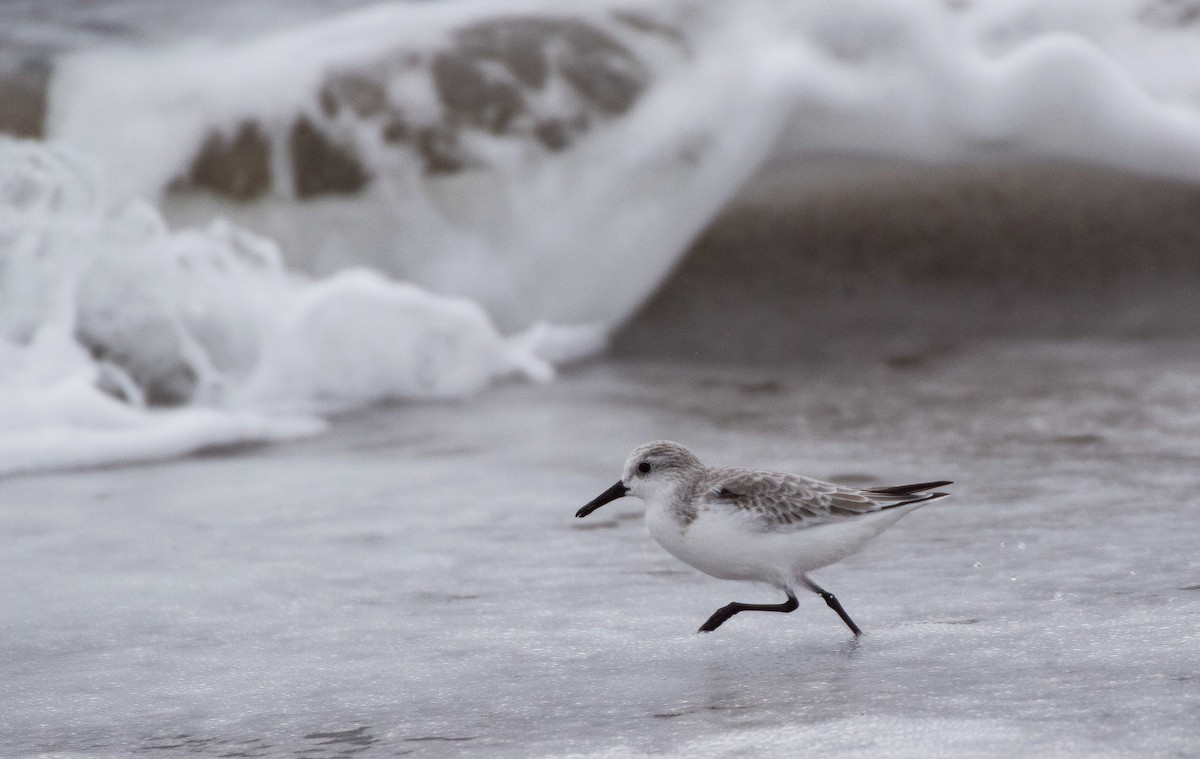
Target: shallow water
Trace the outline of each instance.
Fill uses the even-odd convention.
[[[389,407],[345,417],[323,438],[278,446],[224,451],[154,466],[9,478],[0,485],[0,754],[22,756],[513,756],[581,754],[763,755],[788,751],[831,756],[1189,756],[1198,752],[1200,564],[1196,551],[1195,463],[1200,449],[1200,343],[1021,341],[911,355],[876,349],[781,369],[614,361],[583,366],[550,386],[510,383],[469,402]],[[775,601],[773,591],[709,579],[678,563],[648,539],[636,500],[618,502],[579,522],[574,509],[615,481],[628,449],[658,436],[686,442],[707,462],[772,467],[865,485],[952,478],[954,498],[909,516],[859,555],[815,574],[867,632],[857,642],[818,598],[791,614],[742,614],[709,636],[693,633],[712,611],[731,600]]]

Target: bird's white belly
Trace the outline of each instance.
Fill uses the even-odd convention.
[[[889,514],[886,520],[870,517],[849,522],[829,524],[803,529],[764,530],[752,520],[723,509],[702,509],[694,521],[685,526],[664,509],[648,508],[646,515],[647,526],[652,537],[669,553],[702,572],[722,579],[763,582],[786,588],[795,586],[803,574],[833,563],[859,550],[895,520]]]
[[[786,584],[779,561],[782,557],[764,555],[763,533],[751,533],[736,519],[707,512],[700,515],[687,526],[677,521],[665,510],[649,509],[647,513],[647,525],[651,535],[662,547],[678,559],[707,574],[721,579],[768,582],[774,584]]]

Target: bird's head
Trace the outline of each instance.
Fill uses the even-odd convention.
[[[703,468],[702,464],[685,446],[669,441],[653,441],[640,446],[631,453],[625,462],[622,479],[578,511],[576,517],[583,517],[605,504],[628,494],[646,500],[667,496],[673,491],[692,480]]]

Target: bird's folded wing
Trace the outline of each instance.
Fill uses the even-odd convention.
[[[759,521],[764,529],[804,528],[853,519],[880,509],[884,504],[859,490],[796,475],[757,470],[713,469],[702,484],[705,502],[715,508],[729,508]]]

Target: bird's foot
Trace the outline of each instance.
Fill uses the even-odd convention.
[[[698,630],[697,633],[710,632],[715,630],[739,611],[738,604],[730,604],[716,611]]]

